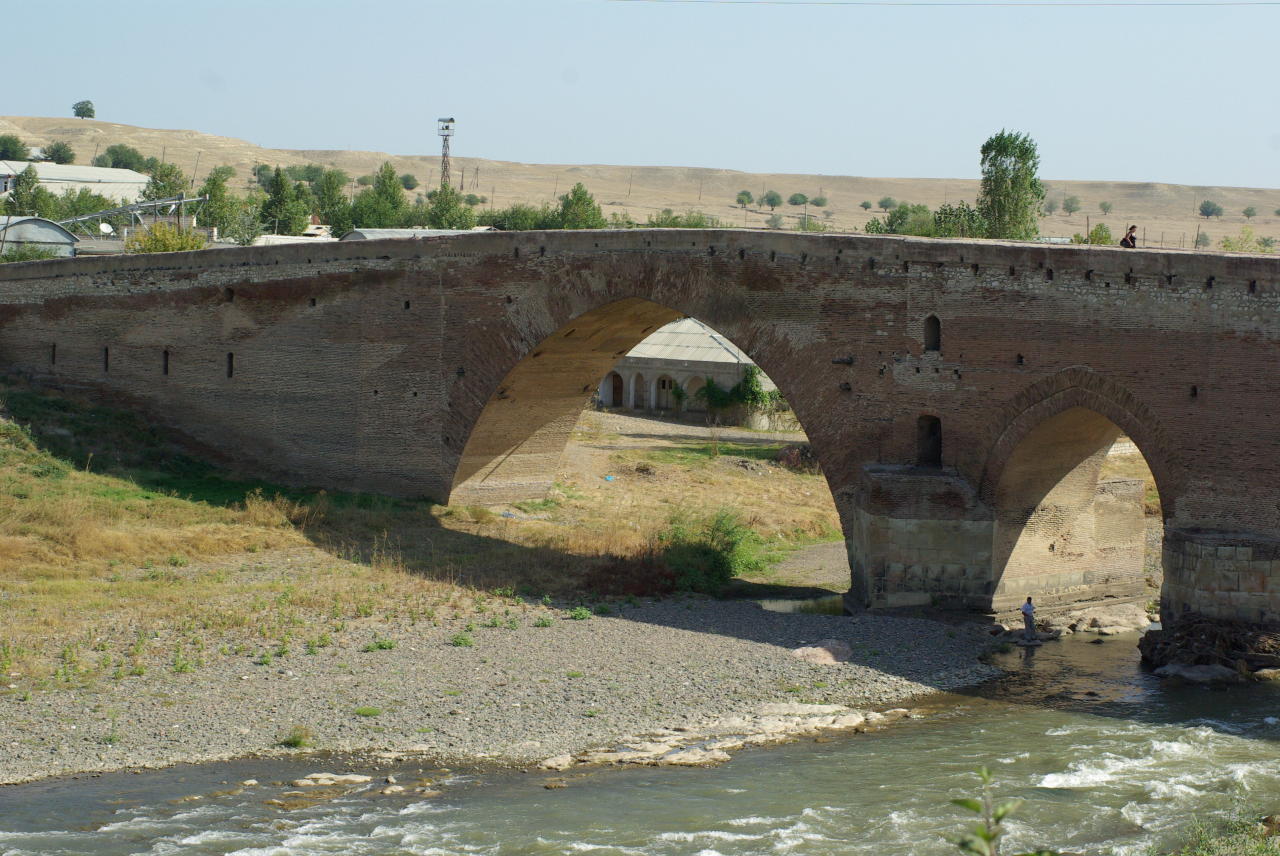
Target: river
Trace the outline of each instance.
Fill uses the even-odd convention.
[[[288,811],[264,803],[291,789],[275,782],[334,765],[248,760],[143,773],[56,780],[0,789],[0,853],[4,856],[92,854],[236,854],[242,856],[453,854],[601,854],[736,856],[740,854],[947,854],[969,818],[948,800],[977,793],[974,769],[985,763],[996,773],[998,794],[1028,800],[1009,826],[1011,850],[1050,846],[1079,853],[1131,855],[1175,842],[1193,819],[1280,812],[1280,687],[1273,683],[1216,690],[1193,687],[1166,688],[1139,667],[1134,637],[1110,637],[1100,645],[1079,637],[997,657],[1010,673],[967,694],[935,696],[923,704],[931,715],[873,733],[743,752],[721,767],[604,769],[563,777],[569,786],[548,790],[549,774],[432,772],[444,795],[427,799],[359,792]],[[239,792],[216,793],[249,776],[265,783]],[[416,770],[387,767],[381,775],[418,776]]]

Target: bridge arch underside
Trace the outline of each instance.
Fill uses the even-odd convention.
[[[1054,605],[1107,598],[1147,599],[1145,560],[1147,538],[1146,495],[1150,474],[1138,450],[1113,421],[1091,409],[1075,406],[1049,417],[1030,431],[1019,443],[1003,467],[993,498],[992,557],[992,608],[997,611],[1013,609],[1031,595],[1039,604]]]

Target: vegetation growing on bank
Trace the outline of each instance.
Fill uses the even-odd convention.
[[[704,565],[677,562],[680,579],[648,594],[680,588],[714,591],[728,566],[730,573],[747,572],[793,545],[834,533],[834,511],[819,511],[803,494],[820,488],[819,477],[778,470],[770,489],[795,495],[776,509],[771,498],[746,491],[753,476],[730,462],[752,460],[726,446],[722,457],[647,463],[639,453],[618,454],[642,489],[603,496],[560,484],[548,498],[502,514],[490,508],[443,506],[427,501],[299,489],[224,472],[173,447],[156,428],[133,414],[91,407],[0,381],[0,608],[0,675],[12,671],[65,687],[100,678],[123,679],[158,668],[181,674],[198,670],[214,656],[242,656],[262,665],[329,646],[339,636],[359,632],[358,644],[369,642],[373,622],[409,624],[480,615],[496,628],[543,618],[552,599],[609,596],[618,563],[654,556],[680,544],[673,554],[706,558]],[[739,509],[703,517],[687,511],[676,526],[672,509],[717,507],[727,494],[739,497]]]

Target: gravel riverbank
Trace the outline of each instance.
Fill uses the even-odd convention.
[[[79,689],[9,690],[0,696],[0,784],[56,775],[306,751],[280,745],[293,730],[314,750],[413,752],[446,763],[474,762],[525,765],[660,729],[694,728],[771,703],[796,702],[845,705],[866,710],[884,708],[933,691],[974,684],[998,673],[976,660],[990,640],[981,630],[900,617],[786,614],[764,610],[753,602],[670,598],[576,619],[565,609],[525,604],[499,626],[467,626],[459,622],[394,626],[367,621],[310,654],[299,650],[269,658],[214,653],[191,672],[158,663],[141,676],[105,679]],[[824,639],[842,640],[854,651],[850,663],[810,664],[790,654],[793,648]]]

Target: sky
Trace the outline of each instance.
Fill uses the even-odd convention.
[[[278,148],[375,150],[399,154],[437,154],[436,117],[457,118],[453,154],[522,162],[702,166],[753,171],[900,177],[977,177],[981,142],[1002,128],[1029,133],[1039,145],[1042,178],[1146,181],[1280,188],[1280,68],[1276,62],[1280,5],[1123,6],[968,5],[940,0],[933,5],[856,5],[775,0],[771,3],[631,0],[222,0],[216,3],[128,0],[115,4],[62,0],[55,20],[37,3],[5,3],[5,31],[32,36],[6,39],[4,60],[11,70],[0,115],[69,116],[73,101],[91,99],[100,119],[150,127],[195,129]]]

